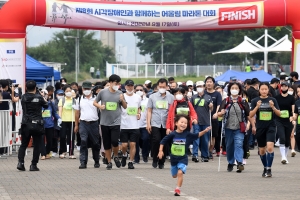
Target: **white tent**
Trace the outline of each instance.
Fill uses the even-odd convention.
[[[267,73],[268,71],[268,52],[284,52],[291,51],[292,49],[292,42],[290,42],[287,35],[282,38],[279,40],[277,40],[269,35],[268,34],[268,30],[266,29],[264,35],[259,38],[255,41],[252,40],[246,36],[244,36],[244,41],[240,44],[232,49],[218,52],[212,53],[213,55],[223,53],[254,53],[263,52],[264,54],[264,69]],[[271,39],[276,42],[270,46],[268,46],[268,38],[272,38]],[[264,39],[264,46],[259,45],[257,42],[262,39],[263,37]]]

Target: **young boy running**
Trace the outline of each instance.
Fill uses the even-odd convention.
[[[170,159],[171,157],[171,173],[174,179],[178,177],[177,184],[174,195],[176,196],[180,196],[180,188],[183,182],[183,174],[185,174],[188,163],[188,157],[186,153],[188,149],[190,144],[199,137],[211,130],[211,127],[208,127],[204,130],[196,134],[191,133],[188,131],[186,129],[189,124],[190,117],[183,115],[176,115],[175,120],[175,131],[164,137],[160,143],[158,158],[160,159],[164,156],[163,149],[164,145],[172,142]]]

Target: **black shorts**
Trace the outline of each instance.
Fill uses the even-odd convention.
[[[120,125],[112,126],[107,126],[101,125],[102,136],[104,149],[107,150],[111,149],[111,146],[116,147],[118,147],[120,134]]]
[[[218,137],[219,122],[216,120],[212,120],[211,124],[212,122],[212,137]]]
[[[256,131],[256,137],[258,145],[258,147],[265,147],[267,143],[267,142],[271,142],[275,143],[276,137],[276,127],[274,126],[270,126],[266,128],[258,128]]]
[[[133,142],[137,142],[139,138],[139,129],[122,129],[120,135],[120,142],[123,143],[127,143],[128,141]]]

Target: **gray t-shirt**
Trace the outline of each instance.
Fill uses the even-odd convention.
[[[108,89],[104,89],[100,91],[96,98],[96,102],[102,101],[101,102],[101,104],[106,106],[104,110],[101,110],[101,118],[100,123],[101,125],[110,126],[120,125],[121,123],[121,117],[122,111],[121,109],[120,94],[124,94],[120,91],[119,90],[113,93]]]
[[[166,128],[166,122],[168,115],[169,108],[171,104],[172,104],[174,100],[174,96],[172,95],[168,92],[166,92],[166,94],[163,98],[159,92],[156,92],[149,97],[147,108],[152,108],[151,126],[159,128],[161,128],[161,126],[164,128]]]
[[[197,114],[198,120],[198,124],[201,125],[210,125],[209,107],[209,105],[212,101],[211,96],[206,94],[204,94],[200,97],[198,94],[191,97],[190,101],[194,107]],[[198,104],[198,100],[199,101],[201,102]],[[197,103],[198,105],[196,107]]]

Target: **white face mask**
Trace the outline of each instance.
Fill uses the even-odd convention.
[[[234,90],[234,89],[230,91],[232,95],[238,95],[239,91],[238,90]]]
[[[130,91],[126,90],[127,94],[133,94],[134,92],[135,91]]]
[[[118,87],[120,86],[116,85],[111,88],[116,91],[120,88]]]
[[[176,100],[180,100],[179,101],[183,99],[183,95],[182,94],[178,94],[175,96]]]
[[[288,91],[289,96],[290,95],[293,95],[293,91]]]
[[[136,94],[140,96],[143,96],[143,92],[141,91],[137,91]]]
[[[164,88],[160,88],[159,91],[159,93],[164,94],[166,91],[166,89]]]
[[[202,93],[204,89],[205,88],[197,88],[197,92],[200,93]]]
[[[84,90],[83,93],[86,97],[87,96],[91,94],[91,90]]]
[[[57,96],[58,101],[59,100],[63,98],[63,96]]]
[[[72,96],[72,92],[67,92],[64,94],[68,97],[71,97]]]

